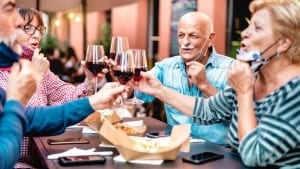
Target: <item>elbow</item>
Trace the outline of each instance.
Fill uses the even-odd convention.
[[[249,156],[247,157],[245,157],[241,156],[244,166],[245,165],[249,167],[254,167],[258,166],[257,160],[252,157],[249,157],[251,155],[247,155]]]
[[[249,167],[264,167],[268,165],[267,162],[268,161],[260,156],[262,155],[254,154],[249,152],[245,154],[241,154],[241,158],[243,162],[243,164]]]

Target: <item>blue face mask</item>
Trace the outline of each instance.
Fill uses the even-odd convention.
[[[256,77],[257,77],[259,70],[265,65],[275,56],[279,57],[279,53],[277,52],[269,57],[267,58],[262,58],[262,55],[266,52],[273,46],[279,41],[277,41],[273,43],[262,52],[256,51],[249,51],[237,50],[237,54],[236,58],[239,60],[247,62],[250,64],[250,67],[255,76]]]
[[[2,42],[0,42],[0,68],[4,68],[9,67],[15,62],[18,62],[19,58],[19,55],[16,53],[9,47],[4,43]]]

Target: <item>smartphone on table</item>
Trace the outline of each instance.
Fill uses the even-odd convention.
[[[201,164],[203,163],[212,161],[223,158],[224,156],[225,155],[221,154],[213,152],[203,152],[198,154],[192,155],[188,157],[183,158],[183,161],[186,162],[192,163],[195,164]]]
[[[59,164],[63,166],[73,166],[80,165],[97,164],[104,164],[106,162],[106,158],[100,155],[86,155],[84,156],[71,156],[59,157],[58,160]]]
[[[62,138],[50,138],[47,140],[48,144],[53,145],[69,144],[88,144],[89,142],[89,141],[86,137],[80,136],[82,137],[78,137]]]

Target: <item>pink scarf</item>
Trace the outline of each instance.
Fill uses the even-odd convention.
[[[31,49],[23,45],[22,46],[22,53],[20,57],[20,58],[25,59],[27,59],[31,61],[33,56],[34,50]]]

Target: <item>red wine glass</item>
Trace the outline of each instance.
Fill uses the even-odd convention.
[[[126,52],[129,48],[128,40],[126,36],[115,36],[113,37],[112,37],[111,41],[110,50],[110,54],[109,58],[113,60],[115,60],[115,57],[117,53],[122,52]]]
[[[95,78],[95,86],[94,90],[96,94],[97,91],[97,74],[101,72],[104,68],[108,68],[108,64],[107,63],[103,61],[103,57],[105,56],[104,49],[102,45],[89,45],[87,48],[86,56],[85,60],[86,62],[85,64],[87,69],[92,73]]]
[[[133,80],[136,82],[140,81],[143,78],[140,76],[140,72],[143,71],[147,71],[148,69],[148,65],[147,60],[146,53],[144,49],[131,49],[127,52],[131,52],[133,55],[135,68],[134,69]],[[143,104],[144,102],[144,101],[137,98],[136,95],[136,90],[134,90],[134,95],[132,99],[128,99],[127,102],[127,103],[132,104]]]

